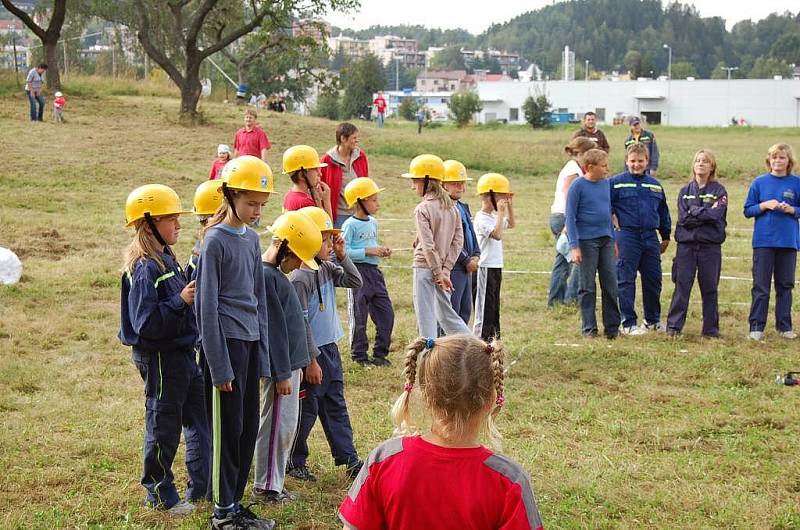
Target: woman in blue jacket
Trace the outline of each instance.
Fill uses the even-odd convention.
[[[783,142],[771,146],[765,161],[769,172],[758,177],[751,184],[744,206],[744,216],[755,218],[752,242],[753,250],[753,285],[751,293],[752,299],[749,320],[750,328],[749,339],[759,340],[763,338],[769,304],[770,284],[774,276],[776,296],[775,312],[777,332],[784,338],[794,340],[797,336],[792,327],[791,316],[792,296],[791,291],[794,286],[797,251],[800,246],[800,234],[797,229],[800,216],[800,177],[791,174],[795,161],[791,147]]]
[[[692,169],[693,179],[679,191],[677,203],[678,217],[675,232],[677,248],[672,268],[672,277],[675,287],[667,321],[667,333],[671,336],[679,336],[685,323],[691,290],[697,274],[702,300],[703,322],[702,333],[704,337],[719,337],[718,287],[721,269],[721,245],[725,240],[726,217],[728,197],[725,187],[716,180],[716,161],[712,152],[702,148],[695,154]]]

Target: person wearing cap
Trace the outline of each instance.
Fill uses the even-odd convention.
[[[256,502],[275,503],[294,500],[294,496],[284,489],[286,467],[298,426],[302,372],[311,362],[307,341],[305,319],[299,298],[287,275],[298,268],[304,263],[315,271],[318,267],[314,259],[322,244],[322,235],[315,223],[300,212],[291,211],[283,214],[275,220],[269,230],[272,235],[272,241],[263,254],[263,279],[267,296],[270,343],[269,349],[271,377],[260,379],[261,412],[255,451],[255,472],[251,499]],[[313,362],[319,372],[315,358]]]
[[[259,424],[259,379],[271,376],[269,347],[267,303],[259,236],[250,226],[260,218],[262,209],[273,190],[273,173],[264,161],[254,156],[245,155],[233,159],[223,168],[221,189],[224,202],[209,220],[205,228],[197,271],[196,314],[205,360],[203,367],[206,387],[212,403],[212,498],[214,505],[210,527],[214,529],[245,528],[272,528],[274,522],[259,517],[241,503],[249,477]]]
[[[473,295],[472,276],[478,269],[480,250],[472,220],[472,216],[468,204],[460,200],[464,194],[466,182],[473,180],[467,176],[467,170],[463,164],[455,160],[444,160],[445,174],[442,185],[454,202],[460,216],[464,240],[463,246],[451,272],[451,279],[453,286],[451,301],[454,308],[465,323],[469,324],[473,307]]]
[[[64,111],[66,104],[66,99],[62,92],[58,91],[54,94],[53,118],[55,123],[61,123],[65,122],[64,117]]]
[[[217,156],[211,164],[211,171],[208,172],[208,180],[218,180],[222,175],[222,169],[231,159],[231,149],[229,145],[225,144],[219,144],[217,147]]]
[[[369,176],[369,166],[366,153],[359,146],[359,129],[351,123],[343,122],[338,125],[335,133],[336,145],[323,155],[321,161],[328,166],[321,169],[321,180],[330,187],[331,203],[330,213],[335,227],[340,228],[344,222],[352,213],[352,209],[347,206],[344,190],[348,183],[356,178]]]
[[[587,138],[595,142],[596,146],[607,153],[611,150],[607,139],[602,130],[597,127],[597,117],[595,112],[589,111],[584,114],[583,121],[583,127],[574,133],[572,138],[575,139],[580,137]]]
[[[646,130],[642,128],[641,119],[637,116],[633,116],[629,119],[630,129],[631,133],[625,141],[624,146],[626,152],[631,145],[638,144],[642,144],[647,147],[648,155],[648,164],[646,168],[646,173],[654,177],[656,177],[660,159],[659,151],[654,134],[650,131]],[[627,169],[627,165],[623,170]]]
[[[195,510],[191,501],[203,500],[207,492],[210,463],[210,434],[205,413],[203,379],[195,358],[195,346],[198,336],[194,309],[195,281],[187,281],[172,249],[177,242],[181,227],[179,216],[186,213],[176,192],[165,185],[151,184],[134,189],[129,195],[125,207],[127,226],[136,228],[134,238],[126,249],[121,282],[121,321],[118,337],[123,344],[132,348],[132,359],[144,382],[145,428],[141,485],[147,490],[145,505],[177,515],[186,515]],[[183,501],[177,490],[171,466],[177,453],[182,427],[185,435],[186,445],[185,459],[189,480]]]
[[[459,214],[451,198],[441,185],[445,172],[444,162],[439,157],[432,154],[424,154],[416,157],[411,161],[408,172],[401,175],[411,181],[411,188],[420,199],[414,211],[416,233],[413,245],[413,301],[419,335],[428,338],[436,337],[440,328],[445,334],[470,333],[469,328],[452,306],[451,297],[453,286],[450,274],[463,247],[463,232]]]
[[[515,222],[512,201],[513,196],[508,179],[503,175],[496,173],[489,173],[482,176],[477,182],[477,195],[481,197],[482,203],[481,209],[477,212],[473,221],[480,250],[480,257],[476,277],[475,300],[475,319],[473,325],[473,332],[487,342],[500,338],[500,296],[503,264],[503,247],[502,240],[506,229],[514,228]]]
[[[378,245],[378,223],[374,216],[379,208],[378,192],[384,191],[372,179],[366,177],[356,179],[350,182],[344,190],[348,205],[354,208],[354,214],[343,223],[342,232],[348,255],[354,263],[362,278],[362,287],[348,291],[348,303],[350,323],[351,358],[360,365],[390,366],[388,357],[395,317],[393,306],[387,290],[384,277],[379,267],[380,259],[390,257],[392,253],[391,248]],[[372,360],[368,355],[369,342],[367,335],[367,318],[371,318],[376,328]]]
[[[292,186],[283,198],[283,211],[292,211],[311,206],[321,208],[331,215],[331,194],[329,186],[320,179],[320,171],[329,165],[320,161],[317,151],[312,147],[305,145],[296,145],[286,150],[283,155],[282,164],[283,174],[290,176]]]

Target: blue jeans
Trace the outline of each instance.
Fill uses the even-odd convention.
[[[376,120],[378,129],[383,127],[385,118],[384,113],[379,112],[378,111]]]
[[[31,91],[26,91],[29,100],[30,108],[30,117],[31,121],[43,121],[43,118],[45,102],[44,96],[40,94],[34,97]],[[38,112],[36,107],[38,102]]]
[[[576,302],[579,282],[578,266],[569,262],[557,250],[555,257],[552,269],[548,297],[548,306],[553,306],[557,304],[571,304]],[[560,213],[551,213],[549,220],[550,228],[552,232],[557,239],[563,230],[565,222],[565,215]]]
[[[616,262],[614,254],[614,240],[607,236],[598,238],[578,241],[583,259],[579,267],[580,275],[580,284],[579,295],[583,334],[597,334],[597,324],[595,312],[596,302],[596,285],[595,276],[599,274],[604,332],[607,337],[612,338],[618,334],[621,319],[618,303],[618,290],[616,270]]]

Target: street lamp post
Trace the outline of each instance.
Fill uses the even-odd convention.
[[[738,71],[740,67],[728,67],[724,66],[720,68],[727,71],[727,78],[730,82],[731,76],[733,71]]]
[[[590,62],[587,58],[585,61],[585,80],[588,81],[589,79],[589,64]]]
[[[727,103],[726,110],[727,108],[726,117],[726,121],[728,116],[730,116],[730,98],[731,100],[730,91],[730,85],[731,75],[733,71],[738,71],[740,67],[731,67],[723,66],[720,68],[727,71],[727,81],[728,79],[727,88]]]
[[[668,79],[671,80],[672,55],[672,47],[667,44],[663,44],[663,48],[668,50]]]

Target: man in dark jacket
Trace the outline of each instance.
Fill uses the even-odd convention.
[[[593,140],[597,145],[597,147],[608,153],[610,149],[610,147],[605,135],[600,129],[596,127],[596,115],[594,112],[590,111],[584,114],[583,121],[583,127],[573,134],[573,138],[584,137]]]

